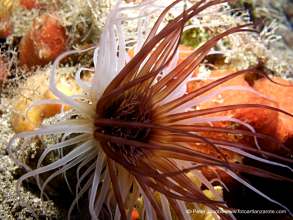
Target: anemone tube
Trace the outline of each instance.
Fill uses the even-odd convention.
[[[173,215],[180,219],[191,219],[190,215],[186,213],[187,207],[196,207],[200,203],[213,210],[230,210],[226,203],[216,191],[208,178],[202,173],[202,168],[208,168],[216,172],[224,172],[261,196],[291,213],[289,209],[274,199],[269,197],[240,177],[240,173],[246,173],[257,176],[293,182],[291,178],[273,173],[265,170],[231,161],[225,155],[225,151],[266,164],[292,170],[287,164],[291,164],[292,160],[263,150],[258,144],[258,139],[268,139],[286,149],[288,148],[267,135],[257,133],[249,124],[227,116],[213,116],[213,114],[241,108],[267,109],[293,117],[293,115],[278,108],[259,104],[238,104],[197,110],[196,106],[211,99],[217,94],[225,90],[237,90],[262,95],[250,88],[241,86],[221,88],[210,94],[211,90],[236,77],[245,74],[262,73],[258,66],[236,72],[214,81],[190,93],[186,93],[186,83],[192,79],[192,73],[205,58],[218,41],[231,34],[246,31],[254,32],[251,24],[234,27],[212,38],[195,50],[182,63],[177,63],[179,42],[184,26],[189,19],[211,6],[231,1],[223,0],[199,1],[188,8],[161,29],[163,19],[170,10],[183,0],[176,0],[162,12],[142,46],[129,62],[123,34],[120,31],[121,21],[119,16],[121,11],[133,9],[122,7],[118,3],[109,14],[98,47],[81,50],[68,51],[57,58],[53,65],[50,77],[50,89],[58,99],[38,101],[32,105],[61,103],[71,106],[74,117],[48,126],[44,126],[34,131],[16,134],[10,141],[8,151],[17,164],[26,168],[28,172],[18,180],[17,189],[28,178],[35,177],[42,195],[46,195],[45,190],[48,183],[57,176],[75,167],[77,182],[75,189],[75,198],[68,212],[68,219],[79,200],[88,191],[89,201],[89,211],[92,219],[99,219],[104,204],[113,219],[129,219],[132,211],[139,199],[143,200],[143,208],[139,214],[144,219],[172,219]],[[89,50],[93,50],[94,69],[81,68],[76,75],[76,82],[84,91],[83,95],[68,97],[56,88],[56,73],[59,62],[67,56],[77,53],[82,53]],[[16,139],[55,134],[63,134],[61,141],[46,148],[39,159],[37,169],[32,169],[14,158],[12,148]],[[203,132],[238,134],[254,138],[256,147],[254,148],[239,143],[205,136]],[[43,165],[43,161],[50,152],[71,149],[66,155],[48,165]],[[243,129],[222,128],[211,125],[215,122],[233,122],[243,126]],[[81,72],[85,70],[91,70],[95,75],[90,83],[81,79]],[[199,185],[193,179],[197,180],[214,194],[215,199],[211,199],[204,195]],[[233,215],[218,211],[214,218],[233,219]],[[199,145],[213,153],[208,154],[199,150],[194,145]],[[46,179],[41,181],[40,175],[47,172],[53,173]],[[143,10],[151,0],[140,4],[135,8]]]

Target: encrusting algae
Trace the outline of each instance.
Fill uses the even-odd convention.
[[[44,85],[38,95],[28,100],[16,97],[14,110],[21,114],[12,116],[12,125],[17,133],[9,141],[7,151],[15,163],[27,171],[18,179],[16,188],[19,196],[23,184],[28,182],[37,185],[40,191],[40,198],[49,200],[55,192],[56,182],[63,182],[72,198],[72,203],[68,209],[67,218],[80,218],[79,211],[89,219],[234,219],[233,208],[243,208],[235,207],[226,200],[225,195],[236,182],[283,211],[283,216],[292,216],[289,205],[275,198],[247,180],[247,176],[283,182],[284,186],[288,183],[292,183],[292,151],[287,141],[290,135],[281,138],[257,126],[260,122],[254,123],[265,113],[263,118],[275,116],[291,123],[293,119],[292,109],[274,99],[279,97],[270,96],[258,83],[263,80],[275,87],[285,88],[292,92],[292,85],[284,81],[268,76],[268,72],[261,62],[243,69],[238,66],[223,68],[221,74],[217,74],[217,63],[211,63],[213,58],[225,60],[225,51],[216,51],[217,47],[222,48],[225,42],[233,48],[227,39],[257,38],[257,32],[251,23],[236,22],[234,27],[216,26],[216,31],[210,32],[206,39],[201,38],[193,48],[180,46],[182,35],[186,29],[199,28],[193,19],[202,17],[204,13],[213,12],[213,7],[220,11],[230,0],[202,0],[192,3],[181,0],[172,1],[169,6],[159,1],[150,0],[127,4],[121,1],[113,6],[107,17],[98,45],[56,53],[57,57],[50,68],[48,91]],[[92,60],[85,66],[79,66],[73,78],[60,76],[60,64],[66,60],[75,60],[92,52]],[[18,158],[21,153],[17,150],[25,145],[41,145],[40,150],[35,152],[35,158]],[[125,33],[124,23],[129,20],[137,20],[136,34]],[[155,17],[154,11],[160,11],[164,4],[164,9],[148,32],[147,20]],[[33,217],[38,218],[41,214],[25,202],[21,204],[30,210]],[[40,77],[39,81],[47,82],[45,74],[31,76]],[[37,62],[32,65],[46,65],[41,62]],[[94,3],[90,1],[91,9],[94,9]],[[228,54],[233,57],[233,49]],[[248,114],[255,112],[257,116]],[[53,59],[54,54],[46,63]],[[67,71],[68,67],[62,69]]]

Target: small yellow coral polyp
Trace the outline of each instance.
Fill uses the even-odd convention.
[[[213,220],[217,219],[215,215],[216,214],[215,211],[214,211],[210,209],[206,206],[202,204],[198,204],[197,208],[191,205],[187,206],[187,208],[186,212],[190,214],[191,215],[191,219],[196,220]],[[214,194],[211,190],[205,189],[207,190],[203,190],[204,195],[208,197],[208,198],[212,200],[216,200],[216,198]],[[214,189],[217,194],[222,198],[223,196],[223,188],[220,186],[214,186]]]
[[[0,3],[0,19],[5,17],[9,16],[9,15],[11,12],[13,6],[13,2],[15,1],[9,0],[1,0]]]
[[[214,214],[209,210],[207,206],[200,204],[197,206],[199,207],[187,206],[187,212],[191,213],[192,219],[201,220],[214,220],[216,219]],[[223,187],[221,186],[214,186],[214,192],[208,189],[203,190],[204,195],[208,198],[216,201],[218,195],[222,200],[223,198]],[[201,187],[203,185],[200,179],[199,179],[194,175],[190,172],[191,173],[187,173],[187,176],[194,182],[197,187]],[[216,193],[217,195],[214,194]]]
[[[11,17],[11,13],[13,6],[13,1],[11,0],[1,0],[0,3],[0,38],[5,38],[11,34],[12,30],[12,25],[10,17]]]
[[[33,130],[39,126],[41,124],[42,120],[41,113],[42,111],[40,107],[33,108],[32,110],[28,112],[27,116],[25,116],[25,111],[27,108],[31,103],[31,101],[23,97],[20,97],[17,101],[14,107],[15,112],[12,113],[11,120],[11,124],[14,131],[17,132],[28,131]]]
[[[67,81],[69,80],[60,79],[58,83],[57,84],[57,88],[65,94],[69,96],[73,95],[74,94],[80,94],[80,89],[74,84],[72,80]],[[44,118],[48,118],[53,116],[61,112],[62,108],[63,107],[59,104],[52,104],[48,105],[42,105],[44,109],[43,110],[43,116]],[[43,98],[46,99],[56,99],[56,97],[49,89],[44,93]],[[64,105],[63,109],[66,111],[70,110],[70,108],[68,105]]]
[[[213,200],[216,199],[214,193],[210,190],[203,190],[203,192],[208,198]],[[223,188],[220,186],[215,186],[214,188],[215,192],[219,194],[219,196],[223,197]]]
[[[46,76],[36,75],[28,78],[27,82],[23,85],[23,89],[18,93],[22,94],[16,98],[14,102],[14,112],[12,113],[11,122],[12,127],[15,132],[31,131],[39,127],[44,119],[51,117],[61,112],[62,108],[61,104],[47,104],[39,105],[32,107],[28,112],[27,110],[33,103],[33,101],[44,99],[56,99],[56,98],[49,89],[46,83],[44,87],[44,80],[47,81]],[[70,80],[65,80],[61,78],[58,82],[58,88],[67,95],[71,95],[79,93],[79,90],[75,84]],[[32,91],[28,92],[28,89],[24,88],[38,88],[37,91],[33,92]],[[71,107],[64,105],[64,111],[68,111]],[[36,85],[30,86],[31,81]]]

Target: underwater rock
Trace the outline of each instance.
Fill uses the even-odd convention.
[[[285,32],[284,30],[283,36],[285,41],[289,47],[293,49],[293,32],[291,31],[286,30]]]
[[[284,4],[283,8],[286,16],[288,20],[290,23],[291,27],[293,27],[293,2],[289,0],[287,0],[286,4]]]
[[[40,17],[35,19],[32,26],[31,30],[22,38],[20,45],[19,53],[20,65],[31,67],[37,65],[44,65],[52,61],[60,54],[66,50],[67,44],[67,37],[65,28],[59,22],[57,17],[51,15],[45,14]]]

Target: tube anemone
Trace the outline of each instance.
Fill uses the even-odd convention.
[[[129,62],[124,37],[121,31],[121,12],[133,9],[122,7],[118,3],[109,15],[98,47],[86,49],[93,50],[94,68],[88,69],[95,72],[91,83],[85,82],[80,78],[80,73],[88,68],[81,68],[76,75],[76,80],[85,93],[80,96],[68,97],[57,89],[55,82],[57,66],[64,57],[85,51],[70,51],[63,54],[54,62],[50,78],[50,89],[59,100],[53,101],[43,101],[35,104],[66,104],[71,106],[76,117],[62,120],[55,124],[40,128],[35,131],[16,134],[9,144],[9,152],[18,164],[23,166],[29,171],[18,180],[18,190],[23,181],[34,176],[43,195],[47,184],[54,178],[72,168],[76,168],[77,183],[75,187],[75,198],[68,213],[68,218],[81,197],[88,192],[89,196],[89,212],[92,219],[98,219],[101,214],[102,207],[106,206],[112,219],[129,219],[132,211],[137,205],[138,199],[144,202],[139,214],[142,219],[171,219],[172,217],[180,219],[192,219],[186,211],[188,207],[196,208],[201,203],[215,211],[230,209],[202,170],[208,168],[218,175],[218,182],[222,183],[220,173],[225,173],[266,199],[284,208],[291,214],[290,210],[282,204],[266,195],[243,179],[239,174],[246,173],[257,176],[293,182],[291,178],[273,173],[259,168],[237,163],[226,155],[230,154],[293,171],[287,164],[291,164],[292,160],[263,150],[258,143],[259,138],[269,140],[285,148],[281,143],[266,135],[257,133],[249,124],[227,116],[214,116],[213,114],[241,108],[268,109],[293,117],[293,115],[278,108],[257,104],[245,104],[229,105],[198,110],[195,107],[226,90],[238,90],[263,96],[250,88],[238,86],[217,89],[218,86],[240,75],[262,73],[258,66],[236,72],[210,83],[190,93],[186,93],[186,84],[192,77],[192,73],[221,39],[231,34],[246,31],[254,32],[251,24],[234,27],[212,38],[195,50],[182,63],[177,63],[179,41],[185,25],[190,19],[209,7],[222,3],[229,2],[229,0],[202,0],[187,8],[170,22],[162,28],[162,22],[168,12],[183,1],[177,0],[165,9],[157,20],[141,48]],[[54,135],[63,134],[62,141],[46,148],[40,158],[36,169],[31,170],[28,166],[19,162],[13,157],[12,146],[16,139],[33,137],[39,135]],[[246,136],[255,139],[255,148],[235,142],[212,137],[206,133],[220,133]],[[66,150],[67,153],[51,164],[43,165],[44,159],[51,151]],[[216,122],[231,122],[241,125],[243,129],[222,128],[212,124]],[[218,211],[214,218],[233,219],[233,215]],[[146,1],[134,7],[143,10],[155,1]],[[203,193],[202,186],[210,190],[214,198],[209,198]],[[39,175],[51,171],[50,176],[43,181]]]

